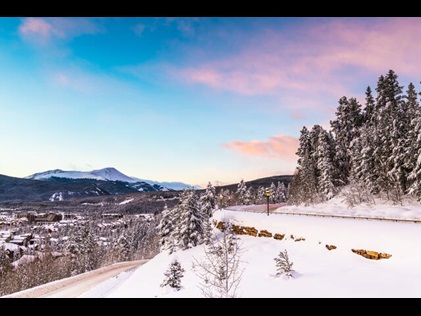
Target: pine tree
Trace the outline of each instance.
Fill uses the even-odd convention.
[[[211,221],[211,219],[209,219],[204,221],[204,227],[203,242],[205,245],[209,245],[212,241],[213,231],[212,231],[213,229]]]
[[[402,118],[401,114],[402,106],[402,88],[397,80],[397,76],[393,70],[389,70],[386,76],[380,76],[376,90],[377,92],[376,102],[377,116],[375,122],[375,137],[374,139],[377,143],[373,154],[375,162],[376,173],[378,174],[377,183],[381,190],[385,191],[388,199],[393,198],[389,195],[399,189],[397,185],[399,181],[396,172],[391,172],[395,167],[397,156],[393,151],[394,147],[398,144],[400,136],[398,128],[398,123]]]
[[[256,200],[255,204],[264,204],[266,203],[265,188],[263,186],[259,186],[257,192],[255,202]]]
[[[277,271],[276,276],[286,275],[288,277],[293,277],[293,272],[294,270],[292,268],[293,264],[294,263],[289,260],[288,254],[286,249],[285,248],[284,252],[279,252],[278,257],[273,258],[276,262],[276,269]]]
[[[407,193],[411,184],[409,177],[410,174],[415,167],[417,162],[417,154],[421,146],[418,141],[418,123],[421,118],[420,107],[414,85],[410,82],[405,96],[403,96],[401,119],[397,127],[399,129],[399,133],[396,146],[393,150],[394,162],[394,167],[391,172],[395,174],[395,176],[399,181],[400,188],[403,193]]]
[[[358,129],[362,126],[363,118],[361,111],[361,106],[355,98],[348,99],[344,96],[339,101],[339,105],[336,112],[336,119],[330,122],[331,124],[332,130],[335,136],[335,150],[336,152],[335,161],[337,165],[339,178],[337,180],[343,185],[347,184],[350,171],[350,164],[351,154],[349,149],[351,143],[358,135]]]
[[[275,194],[277,198],[277,202],[281,203],[286,201],[286,196],[287,196],[286,192],[286,188],[284,183],[280,181],[278,181]]]
[[[298,168],[297,168],[294,173],[290,183],[289,182],[288,189],[288,195],[287,204],[290,205],[299,205],[304,202],[303,201],[304,199],[302,195],[303,193],[303,185],[301,182],[301,177],[300,172],[303,172]]]
[[[335,170],[334,169],[334,156],[333,141],[330,136],[326,131],[322,129],[319,135],[319,139],[317,151],[317,155],[318,159],[317,164],[318,169],[320,170],[319,175],[318,183],[319,187],[318,191],[321,193],[323,200],[328,200],[334,197],[336,193],[336,189],[334,183]]]
[[[410,147],[409,155],[411,158],[409,163],[409,167],[411,170],[408,175],[408,180],[410,183],[408,193],[412,195],[417,197],[420,202],[421,200],[421,119],[420,108],[417,99],[416,95],[410,94],[408,90],[408,102],[413,102],[414,112],[413,118],[411,122],[411,130],[408,136],[409,147]]]
[[[237,203],[241,205],[246,205],[246,204],[247,187],[243,179],[241,179],[237,187],[236,193],[235,194],[237,199]]]
[[[7,253],[2,245],[0,245],[0,296],[6,295],[8,293],[8,284],[7,280],[9,275],[12,270],[12,266],[11,263],[12,263]]]
[[[365,93],[366,94],[364,110],[362,114],[363,118],[362,123],[366,125],[368,127],[373,125],[373,121],[375,120],[375,101],[372,95],[372,91],[370,87],[371,86],[368,86]]]
[[[205,191],[204,194],[201,195],[200,200],[201,208],[202,212],[208,216],[208,217],[212,217],[213,213],[216,208],[216,199],[217,201],[216,191],[215,187],[209,182]]]
[[[162,287],[168,286],[178,291],[182,288],[181,284],[181,280],[184,275],[185,270],[181,267],[181,263],[176,259],[174,259],[171,263],[168,269],[164,274],[165,278],[161,286]]]
[[[299,147],[297,153],[296,153],[299,158],[297,164],[298,164],[291,183],[289,202],[298,205],[302,203],[308,204],[310,203],[314,203],[317,195],[317,169],[315,161],[314,147],[316,144],[319,127],[313,126],[312,131],[309,133],[306,127],[304,126],[301,131]]]
[[[123,232],[117,241],[116,245],[116,249],[118,256],[118,261],[120,262],[129,261],[131,256],[132,252],[131,246],[128,239],[128,234],[127,232]]]
[[[302,167],[304,156],[305,158],[306,153],[308,153],[310,144],[309,139],[309,132],[308,130],[304,125],[300,132],[299,145],[299,147],[296,153],[298,157],[297,163],[299,168]]]
[[[252,204],[253,200],[253,196],[254,196],[252,187],[248,187],[245,193],[244,200],[243,198],[243,203],[244,205],[248,205]]]
[[[209,218],[204,215],[201,211],[198,206],[198,200],[193,190],[185,190],[182,196],[179,207],[180,217],[179,225],[178,227],[179,233],[176,239],[178,245],[180,245],[181,249],[186,249],[194,247],[202,243],[203,241],[204,227],[204,221]]]
[[[173,243],[174,230],[177,226],[176,220],[179,218],[176,215],[176,209],[168,209],[166,203],[162,212],[162,216],[158,226],[157,227],[158,234],[160,239],[160,247],[161,251],[169,249],[171,244]]]
[[[277,189],[275,184],[273,183],[275,182],[271,182],[271,184],[269,188],[270,195],[269,200],[270,203],[273,204],[277,203],[278,202],[276,193]]]
[[[80,250],[81,257],[82,263],[82,272],[90,271],[96,269],[98,266],[98,258],[97,254],[98,246],[95,237],[94,226],[91,224],[86,224],[82,232]]]
[[[80,248],[81,248],[81,244],[82,240],[79,234],[75,233],[73,233],[69,235],[69,239],[67,241],[66,248],[66,252],[70,254],[70,261],[71,261],[70,265],[71,275],[75,275],[84,272],[84,268],[82,259],[82,255],[83,253]]]

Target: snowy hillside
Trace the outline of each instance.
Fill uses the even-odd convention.
[[[270,212],[271,214],[251,212],[248,206],[244,212],[239,206],[232,210],[218,210],[212,215],[215,221],[231,221],[235,224],[284,235],[282,241],[271,237],[239,236],[241,277],[236,294],[240,298],[274,297],[279,298],[385,298],[406,297],[417,298],[421,296],[421,255],[419,248],[421,237],[421,208],[418,202],[406,200],[402,206],[380,203],[349,208],[336,197],[329,203],[308,207],[284,206]],[[91,288],[80,291],[78,297],[102,297],[117,298],[126,297],[151,298],[155,297],[168,298],[203,297],[201,289],[201,281],[192,265],[195,260],[201,261],[206,260],[204,246],[200,245],[187,250],[180,250],[172,254],[167,251],[162,252],[146,263],[135,270],[127,271]],[[161,287],[166,272],[174,259],[178,260],[185,271],[181,279],[181,289],[177,291],[169,287]],[[280,252],[286,252],[292,265],[292,278],[285,275],[276,276],[277,270],[274,258],[278,257]],[[366,250],[391,255],[388,259],[371,260],[358,254],[352,250]],[[220,240],[222,233],[215,227],[213,240]],[[348,218],[334,218],[329,215],[339,215]],[[366,219],[380,216],[383,220]]]
[[[267,230],[272,233],[286,234],[283,240],[264,237],[240,236],[242,277],[238,289],[238,297],[251,298],[259,297],[292,298],[381,297],[421,297],[421,273],[418,267],[421,265],[421,256],[418,250],[421,236],[421,223],[413,223],[358,219],[347,219],[290,215],[280,214],[284,211],[298,213],[298,208],[283,207],[271,214],[224,210],[214,213],[214,220],[231,220],[238,225],[254,227],[259,230]],[[171,255],[167,252],[163,252],[138,269],[106,297],[203,297],[200,287],[200,280],[192,267],[194,259],[204,260],[204,245],[178,252]],[[165,278],[164,274],[175,257],[186,271],[181,281],[182,289],[177,291],[159,286]],[[293,266],[293,278],[284,276],[275,277],[277,272],[274,259],[282,251],[286,251]],[[371,260],[354,253],[351,249],[364,249],[393,255],[388,259]],[[380,215],[380,208],[384,216],[399,217],[399,207],[381,205],[371,210]],[[371,216],[369,208],[348,209],[347,216]],[[409,207],[401,212],[405,219],[408,210],[417,220],[421,219],[421,207]],[[301,208],[301,211],[315,212],[312,208]],[[91,294],[86,293],[85,297],[98,295],[92,289]],[[326,245],[334,245],[336,249],[328,250]],[[327,208],[323,214],[328,214],[334,208]],[[342,207],[341,212],[345,213],[347,207]],[[221,232],[215,230],[220,239]]]

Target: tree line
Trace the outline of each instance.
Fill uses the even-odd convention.
[[[375,97],[369,85],[366,89],[364,106],[361,105],[355,97],[341,97],[334,118],[330,122],[330,131],[326,130],[320,125],[315,125],[310,129],[303,127],[300,132],[297,167],[289,187],[288,204],[310,204],[324,202],[334,197],[345,188],[344,194],[348,204],[353,205],[364,202],[374,203],[374,197],[381,197],[400,204],[404,195],[412,195],[421,201],[421,111],[415,86],[410,82],[406,90],[399,83],[397,74],[390,70],[378,78]]]

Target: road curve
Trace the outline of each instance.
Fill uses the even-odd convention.
[[[75,298],[88,291],[99,284],[125,271],[136,268],[149,260],[138,260],[136,261],[122,262],[74,276],[60,280],[55,281],[29,289],[0,297],[3,298]]]

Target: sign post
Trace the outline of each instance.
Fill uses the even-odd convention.
[[[267,198],[267,214],[269,217],[269,204],[270,190],[268,189],[266,189],[265,194]]]

